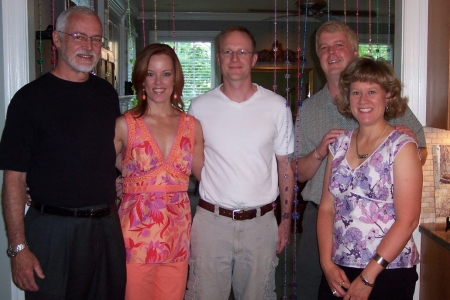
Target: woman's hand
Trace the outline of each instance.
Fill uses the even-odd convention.
[[[347,291],[346,295],[344,296],[344,300],[349,300],[347,299],[356,300],[367,300],[373,288],[364,284],[360,277],[358,276],[351,284]]]
[[[350,283],[344,271],[335,264],[331,262],[329,267],[327,267],[324,271],[325,276],[330,287],[332,293],[337,297],[343,297],[347,294],[346,290],[350,285]]]

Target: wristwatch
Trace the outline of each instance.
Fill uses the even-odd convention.
[[[26,242],[13,246],[14,245],[10,245],[6,251],[8,257],[13,257],[17,255],[20,251],[28,247],[27,243]]]

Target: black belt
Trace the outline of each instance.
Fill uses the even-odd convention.
[[[231,210],[219,207],[219,215],[231,218],[234,220],[249,220],[255,218],[257,215],[257,209],[245,210],[241,209]],[[198,206],[207,210],[214,213],[215,211],[215,205],[208,202],[202,199],[199,199]],[[269,212],[273,210],[273,204],[269,203],[259,208],[261,212],[260,215],[262,216]]]
[[[105,217],[109,215],[116,210],[116,205],[111,205],[107,207],[87,209],[85,208],[80,209],[76,208],[65,208],[47,205],[39,203],[32,201],[32,207],[40,212],[60,216],[66,216],[82,218],[101,218]]]

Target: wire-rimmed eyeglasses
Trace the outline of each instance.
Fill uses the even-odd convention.
[[[88,39],[92,39],[91,40],[92,45],[97,46],[101,46],[106,39],[103,37],[99,35],[93,36],[90,37],[83,33],[68,33],[61,31],[57,31],[59,32],[67,35],[72,37],[74,42],[78,44],[83,44],[87,43]]]
[[[242,49],[235,51],[229,50],[225,50],[219,53],[224,57],[230,57],[230,58],[236,53],[238,57],[245,57],[251,54],[253,54],[253,52],[248,51],[244,49]]]

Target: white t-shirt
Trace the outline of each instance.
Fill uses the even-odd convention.
[[[205,141],[205,164],[201,174],[200,197],[209,202],[230,209],[259,207],[275,200],[278,195],[278,177],[276,155],[287,155],[293,153],[294,147],[294,140],[292,116],[290,109],[284,98],[262,87],[255,84],[257,91],[246,101],[239,103],[232,101],[220,91],[220,86],[192,100],[189,112],[201,122]]]

